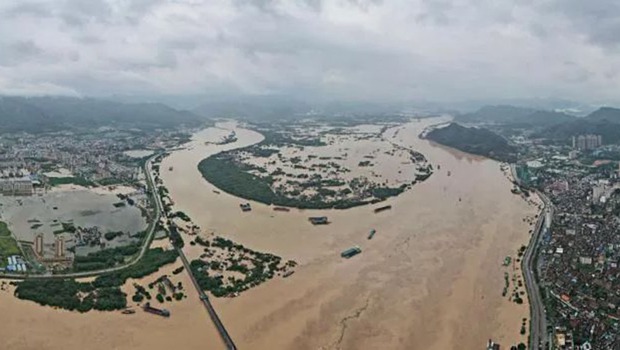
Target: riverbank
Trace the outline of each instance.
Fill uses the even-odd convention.
[[[519,334],[523,318],[530,318],[527,300],[520,305],[501,297],[505,274],[501,266],[505,256],[512,255],[527,242],[531,225],[522,219],[534,215],[537,209],[509,191],[513,187],[500,170],[497,162],[439,147],[417,137],[426,126],[439,122],[433,119],[416,122],[386,131],[385,136],[394,142],[421,152],[431,163],[440,167],[432,177],[400,196],[382,203],[393,207],[390,211],[373,215],[371,206],[345,210],[294,210],[276,213],[271,207],[250,201],[253,212],[240,213],[238,198],[222,193],[202,179],[196,167],[201,160],[218,151],[258,143],[262,138],[258,133],[229,125],[237,134],[237,142],[221,146],[203,144],[218,135],[217,129],[209,129],[196,135],[193,143],[183,150],[173,153],[162,162],[162,178],[175,203],[175,209],[184,211],[202,228],[203,234],[213,232],[260,251],[269,252],[300,263],[296,273],[289,278],[270,281],[233,299],[215,299],[214,304],[239,347],[256,349],[289,348],[308,349],[341,347],[345,349],[382,347],[412,349],[478,348],[491,336],[505,346],[527,341],[526,336]],[[339,252],[353,245],[361,246],[362,254],[349,260],[341,260]],[[317,228],[307,223],[307,216],[327,215],[332,224]],[[369,230],[374,228],[378,232],[372,240],[365,239]]]
[[[145,286],[163,274],[172,275],[172,271],[182,265],[178,259],[176,263],[163,267],[159,272],[136,280],[130,278],[122,288],[129,296],[128,304],[136,310],[135,314],[125,315],[120,312],[107,312],[93,311],[83,314],[41,306],[33,302],[18,299],[13,296],[14,286],[0,292],[0,310],[7,321],[0,330],[3,347],[16,350],[47,349],[89,349],[96,350],[119,349],[143,350],[168,349],[178,347],[180,343],[184,349],[222,349],[218,335],[202,306],[197,293],[192,286],[188,275],[184,272],[175,276],[175,281],[180,281],[185,287],[186,299],[160,305],[154,300],[154,306],[168,308],[172,314],[169,319],[147,313],[139,309],[130,299],[133,294],[133,282]]]

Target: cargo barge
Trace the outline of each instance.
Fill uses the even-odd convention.
[[[313,225],[324,225],[329,223],[328,218],[324,216],[322,217],[310,217],[309,220]]]
[[[387,205],[385,206],[379,207],[375,209],[374,208],[374,213],[379,213],[386,210],[390,210],[392,207],[391,205]]]
[[[344,258],[348,259],[356,255],[361,253],[362,251],[359,247],[355,246],[357,247],[353,247],[346,250],[341,253],[341,257]]]
[[[161,309],[155,308],[150,306],[150,303],[147,302],[143,307],[143,310],[146,312],[150,313],[164,317],[168,317],[170,316],[170,312],[166,309]]]
[[[376,230],[374,229],[372,229],[369,234],[367,238],[368,238],[368,240],[372,239],[374,236],[376,232]]]

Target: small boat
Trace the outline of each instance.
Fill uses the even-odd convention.
[[[174,169],[171,165],[168,170],[170,171],[174,171],[172,170]]]
[[[213,189],[213,193],[218,194],[220,194],[220,191],[214,190]]]
[[[131,309],[126,309],[122,311],[122,314],[135,314],[135,310]]]
[[[369,234],[367,238],[369,240],[373,238],[376,232],[376,230],[374,229],[372,229]]]

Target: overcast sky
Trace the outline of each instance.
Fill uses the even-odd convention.
[[[219,0],[192,1],[128,0],[52,0],[46,1],[0,0],[0,94],[54,94],[106,96],[116,94],[283,94],[312,98],[375,100],[429,99],[438,101],[495,98],[558,97],[588,102],[617,101],[620,84],[620,6],[617,1],[578,0],[516,1],[478,0],[319,1]]]

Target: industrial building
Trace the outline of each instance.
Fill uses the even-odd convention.
[[[24,261],[21,256],[15,255],[7,257],[7,265],[6,270],[10,272],[23,272],[23,273],[27,272],[27,267]]]

